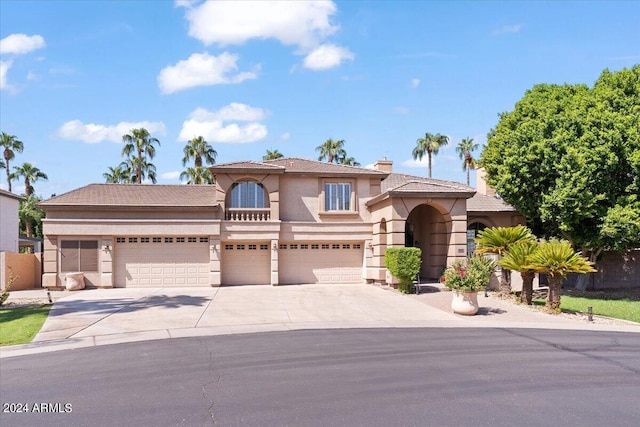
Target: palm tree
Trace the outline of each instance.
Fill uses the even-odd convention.
[[[489,253],[496,254],[501,258],[512,246],[519,244],[525,241],[535,241],[535,237],[527,227],[520,225],[512,227],[495,227],[487,228],[479,232],[476,241],[476,253],[481,254]],[[501,277],[499,293],[505,295],[511,293],[511,283],[510,279],[511,273],[510,268],[504,268]]]
[[[549,310],[556,312],[560,312],[561,287],[562,281],[570,273],[588,273],[597,271],[593,268],[593,263],[573,250],[569,241],[554,239],[547,241],[541,242],[536,252],[531,255],[529,267],[540,273],[546,273],[549,277],[549,292],[547,297],[546,306]]]
[[[185,171],[183,171],[180,175],[181,180],[187,179],[187,184],[212,184],[213,180],[209,169],[204,167],[190,167]]]
[[[144,128],[132,129],[130,134],[123,135],[122,139],[125,144],[122,150],[122,156],[134,156],[130,166],[133,166],[132,171],[134,171],[135,181],[140,185],[145,175],[151,179],[154,184],[156,182],[155,175],[155,166],[147,161],[146,158],[150,160],[155,156],[155,150],[154,143],[160,145],[160,141],[156,137],[151,137],[148,131]]]
[[[2,132],[0,138],[0,145],[4,148],[3,152],[4,164],[4,168],[6,169],[6,173],[8,185],[8,191],[11,192],[12,191],[11,180],[12,180],[10,170],[10,160],[14,159],[15,155],[15,152],[22,152],[24,147],[23,142],[19,141],[16,136],[5,134],[7,133]]]
[[[476,160],[472,157],[471,153],[478,148],[478,144],[474,144],[472,138],[463,138],[456,148],[456,152],[460,155],[459,156],[463,161],[462,167],[464,172],[466,170],[467,178],[467,186],[471,185],[470,184],[470,170],[476,168]]]
[[[34,191],[33,187],[31,184],[37,181],[42,180],[49,180],[46,174],[40,171],[37,167],[33,166],[29,163],[25,163],[21,166],[14,167],[14,172],[10,175],[10,179],[16,179],[23,178],[25,183],[25,194],[28,196],[32,195]]]
[[[29,195],[20,203],[19,214],[20,226],[21,232],[23,229],[27,237],[34,237],[34,235],[41,233],[36,233],[36,228],[40,230],[42,219],[45,215],[44,211],[37,208],[37,203],[41,201],[41,199],[34,195]]]
[[[107,172],[103,174],[103,178],[104,177],[107,183],[132,183],[133,177],[128,169],[124,169],[122,164],[116,167],[109,167]]]
[[[320,153],[318,160],[321,161],[325,159],[329,163],[338,162],[341,157],[345,157],[346,153],[343,147],[344,147],[345,141],[343,140],[338,140],[329,139],[315,149]]]
[[[148,179],[154,184],[157,182],[156,167],[145,159],[147,158],[138,159],[140,158],[131,157],[121,163],[118,167],[122,169],[125,174],[131,176],[130,181],[132,183],[136,183],[141,184],[143,180]],[[136,171],[140,171],[139,176]]]
[[[338,162],[339,163],[344,165],[353,166],[358,166],[362,165],[358,162],[352,157],[347,157],[345,153],[345,156],[340,158]]]
[[[437,154],[440,148],[447,145],[449,141],[448,137],[439,133],[433,134],[426,132],[424,138],[417,139],[416,146],[412,151],[413,159],[422,160],[425,154],[428,156],[428,177],[432,178],[432,154]]]
[[[274,150],[266,150],[266,154],[263,156],[263,160],[272,160],[279,159],[284,157],[285,156],[276,149]]]
[[[194,160],[194,168],[201,168],[203,165],[203,159],[210,165],[214,164],[217,153],[213,148],[202,136],[197,136],[188,141],[184,148],[184,156],[182,160],[184,167],[192,157]]]
[[[499,262],[502,267],[509,270],[520,272],[523,284],[522,287],[521,301],[527,305],[532,305],[533,282],[535,275],[535,270],[529,267],[532,254],[538,249],[538,242],[526,240],[516,245],[510,247]]]

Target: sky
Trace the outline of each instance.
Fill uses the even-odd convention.
[[[365,166],[385,157],[394,162],[394,172],[427,176],[426,157],[419,163],[411,157],[417,140],[427,132],[447,135],[451,141],[433,159],[433,178],[462,182],[467,180],[455,147],[464,138],[472,138],[481,148],[472,154],[478,158],[488,132],[498,123],[500,112],[511,111],[527,90],[538,84],[593,84],[605,68],[614,71],[640,64],[640,1],[491,2],[487,1],[284,1],[49,1],[0,0],[0,130],[24,142],[24,152],[16,154],[11,166],[32,163],[50,178],[33,184],[37,194],[45,199],[91,183],[104,182],[103,173],[121,163],[122,136],[134,128],[145,127],[161,142],[152,163],[157,167],[158,184],[179,184],[184,144],[195,136],[203,136],[218,153],[216,163],[261,159],[267,150],[278,150],[286,156],[317,159],[316,147],[330,138],[344,140],[347,154]],[[24,192],[24,183],[13,182],[13,192]],[[8,189],[3,169],[0,173],[0,188]]]

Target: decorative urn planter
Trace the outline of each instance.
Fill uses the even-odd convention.
[[[477,291],[464,291],[460,290],[452,289],[452,297],[451,308],[455,313],[463,315],[474,315],[478,312],[479,308],[477,297]]]

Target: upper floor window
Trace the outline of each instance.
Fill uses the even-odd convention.
[[[324,204],[325,208],[325,211],[351,211],[351,183],[324,183],[325,202]]]
[[[259,183],[251,181],[243,181],[241,182],[234,183],[231,189],[231,208],[265,208],[266,204],[264,187]]]

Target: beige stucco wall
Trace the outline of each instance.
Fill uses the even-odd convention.
[[[0,194],[0,251],[18,252],[19,246],[18,238],[19,234],[19,199]]]
[[[39,288],[41,285],[41,271],[42,267],[41,258],[41,254],[23,254],[8,252],[0,252],[0,289],[5,289],[13,276],[15,280],[11,285],[10,290],[14,291],[19,290]]]

